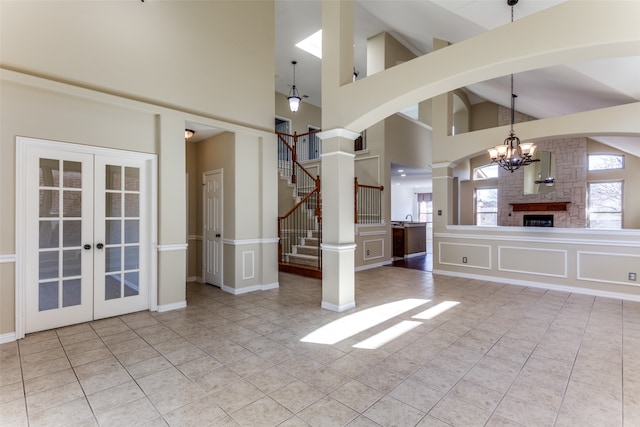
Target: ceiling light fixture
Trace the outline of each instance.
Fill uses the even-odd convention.
[[[295,80],[295,67],[298,61],[292,61],[293,69],[293,84],[289,93],[288,98],[290,109],[294,114],[298,111],[301,98],[299,93],[296,87]]]
[[[190,139],[195,133],[195,131],[190,129],[185,129],[185,139]]]
[[[536,145],[532,143],[521,143],[519,138],[516,135],[513,129],[515,116],[515,100],[517,96],[514,92],[514,77],[511,73],[511,123],[509,136],[505,139],[503,144],[494,147],[488,150],[492,163],[496,163],[505,170],[512,173],[519,168],[530,164],[534,161],[532,157],[536,149]],[[511,7],[511,22],[513,23],[514,10],[513,7],[519,0],[507,0],[507,4]]]

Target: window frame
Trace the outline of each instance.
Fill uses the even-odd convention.
[[[623,229],[624,213],[624,180],[608,180],[606,181],[591,181],[587,182],[587,228],[592,229]],[[591,206],[592,200],[591,193],[591,189],[592,185],[607,184],[612,184],[616,183],[620,185],[620,191],[619,189],[620,199],[620,204],[619,211],[602,211],[604,210],[593,211]],[[599,213],[614,214],[618,214],[619,216],[620,227],[618,228],[592,227],[592,222],[591,215]]]
[[[474,225],[479,226],[497,226],[498,224],[499,205],[498,202],[498,187],[480,187],[474,189],[473,198],[474,220]],[[478,192],[487,190],[494,190],[496,194],[496,201],[495,212],[478,212]],[[479,224],[478,217],[481,214],[490,214],[495,213],[495,222],[492,224]]]
[[[492,179],[498,179],[499,177],[499,168],[497,164],[495,163],[489,163],[482,166],[476,167],[473,170],[473,180],[476,181],[482,181]],[[480,172],[484,169],[489,169],[489,168],[493,169],[495,168],[496,169],[496,173],[495,177],[493,176],[486,176],[486,173],[484,178],[478,178],[477,176],[478,172]]]
[[[625,169],[625,156],[622,154],[595,153],[594,153],[587,155],[587,172],[609,171],[616,170],[621,170]],[[591,166],[591,158],[595,158],[598,157],[605,157],[616,158],[620,159],[621,166],[619,167],[596,168],[592,169]]]

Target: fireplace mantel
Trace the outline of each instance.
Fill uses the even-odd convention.
[[[564,201],[566,202],[546,202],[524,203],[509,203],[513,208],[513,212],[522,211],[529,211],[527,212],[536,211],[567,211],[567,205],[572,202]]]

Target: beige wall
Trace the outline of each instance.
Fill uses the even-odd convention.
[[[1,2],[0,25],[2,67],[150,102],[212,117],[220,117],[232,122],[272,129],[274,98],[274,6],[272,1],[229,1],[93,2],[63,1],[48,2],[10,1]]]

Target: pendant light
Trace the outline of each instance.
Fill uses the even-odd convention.
[[[298,111],[301,98],[295,84],[295,67],[298,61],[292,61],[293,69],[293,84],[291,89],[287,98],[289,102],[290,110],[294,113]]]
[[[516,135],[513,128],[515,119],[515,100],[517,96],[514,92],[514,77],[511,73],[511,116],[509,136],[504,140],[503,144],[494,147],[488,150],[492,163],[496,163],[505,170],[512,173],[519,168],[530,164],[534,161],[532,157],[535,151],[536,147],[533,143],[521,143],[519,138]],[[513,24],[513,7],[519,0],[507,0],[507,4],[511,7],[511,21]]]

